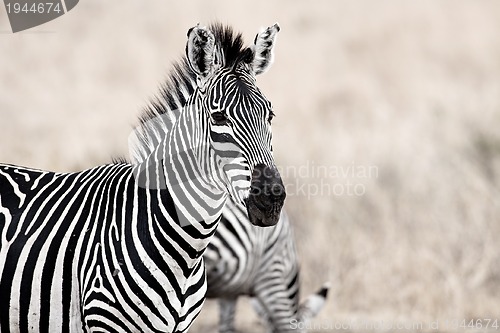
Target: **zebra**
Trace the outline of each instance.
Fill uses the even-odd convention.
[[[242,35],[219,23],[214,23],[207,27],[196,26],[188,30],[185,56],[174,67],[156,100],[152,101],[142,116],[134,143],[137,156],[144,156],[140,163],[129,163],[123,160],[73,173],[58,173],[0,163],[0,332],[186,332],[199,313],[205,299],[206,289],[205,267],[202,255],[216,231],[225,202],[230,197],[246,207],[250,223],[262,227],[276,225],[286,196],[285,189],[273,158],[271,146],[271,122],[274,114],[270,103],[256,85],[255,76],[264,73],[272,63],[275,39],[280,27],[276,24],[257,34],[253,45],[244,48]]]
[[[271,332],[275,333],[292,332],[303,332],[302,328],[320,311],[325,302],[329,288],[329,283],[325,283],[316,293],[309,296],[299,305],[299,267],[292,227],[286,212],[282,210],[279,224],[272,228],[257,228],[248,223],[248,217],[244,207],[229,199],[226,204],[221,222],[214,237],[208,246],[204,255],[206,264],[208,288],[207,293],[207,298],[218,298],[219,308],[219,333],[236,333],[234,322],[236,305],[238,297],[242,295],[252,296],[251,302],[258,315],[268,326]]]

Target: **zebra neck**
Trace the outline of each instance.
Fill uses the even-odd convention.
[[[171,197],[176,210],[177,221],[182,227],[195,226],[198,231],[204,234],[212,234],[221,215],[227,196],[227,191],[220,181],[216,182],[214,160],[211,156],[208,141],[208,136],[203,119],[194,119],[199,113],[188,107],[180,117],[163,143],[156,151],[158,157],[154,160],[162,162],[162,170],[165,182],[165,186]]]

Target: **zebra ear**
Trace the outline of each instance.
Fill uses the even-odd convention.
[[[268,28],[256,35],[254,43],[252,47],[254,52],[254,57],[252,65],[254,74],[257,75],[261,74],[267,71],[272,63],[274,58],[273,49],[275,42],[277,33],[281,30],[277,23],[272,26]]]
[[[197,75],[202,79],[204,79],[211,73],[214,66],[214,61],[215,39],[213,34],[208,30],[198,24],[198,25],[190,29],[187,34],[188,39],[186,47],[186,55],[190,66]]]

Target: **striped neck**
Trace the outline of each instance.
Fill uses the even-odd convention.
[[[224,185],[217,174],[213,152],[209,143],[209,134],[207,120],[199,110],[197,104],[193,103],[186,106],[163,142],[157,149],[154,155],[162,158],[155,158],[155,163],[161,163],[166,188],[174,204],[177,215],[177,223],[188,233],[192,232],[197,250],[204,250],[208,243],[207,237],[213,234],[219,220],[228,195]]]

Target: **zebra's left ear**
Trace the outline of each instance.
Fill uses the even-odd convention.
[[[198,25],[190,29],[187,34],[188,38],[186,49],[186,55],[190,66],[197,75],[202,80],[206,79],[213,71],[214,65],[215,37],[210,31],[198,24]]]
[[[281,30],[277,23],[272,26],[268,28],[256,35],[255,39],[254,44],[252,48],[254,52],[254,58],[252,64],[254,74],[257,75],[261,74],[267,71],[272,63],[274,57],[273,50],[277,34]]]

